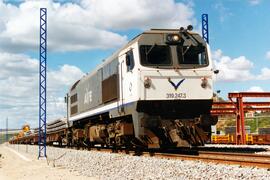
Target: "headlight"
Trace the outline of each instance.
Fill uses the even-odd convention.
[[[201,78],[202,83],[201,81],[201,86],[202,88],[206,88],[208,84],[208,81],[206,77],[205,77]]]
[[[175,41],[179,41],[180,39],[179,35],[176,35],[176,34],[172,36],[172,40]]]
[[[168,34],[166,38],[166,43],[169,44],[176,44],[180,43],[181,39],[181,38],[180,34]]]
[[[149,77],[145,77],[144,80],[144,87],[146,88],[150,88],[151,86],[151,79]]]

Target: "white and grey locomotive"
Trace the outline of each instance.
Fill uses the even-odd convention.
[[[69,131],[68,142],[72,144],[83,144],[90,147],[96,144],[109,147],[124,147],[137,146],[149,148],[185,147],[203,145],[211,137],[211,125],[216,124],[217,120],[209,114],[210,112],[213,100],[213,70],[211,56],[208,44],[204,41],[200,35],[191,31],[190,25],[187,29],[182,28],[178,29],[153,29],[142,33],[133,39],[126,45],[107,59],[92,72],[86,75],[72,85],[67,96]]]

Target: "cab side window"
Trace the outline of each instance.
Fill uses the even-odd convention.
[[[131,50],[127,52],[126,55],[126,60],[127,72],[132,71],[132,68],[133,70],[135,63],[134,65],[134,60],[133,51]]]

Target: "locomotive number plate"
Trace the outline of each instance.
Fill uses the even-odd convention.
[[[166,98],[169,99],[185,99],[186,97],[186,93],[166,93]]]

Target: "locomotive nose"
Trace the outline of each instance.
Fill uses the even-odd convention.
[[[202,99],[211,99],[213,94],[212,91],[212,79],[208,75],[212,72],[204,71],[187,71],[179,76],[179,72],[164,70],[157,71],[141,71],[141,77],[142,81],[141,85],[142,89],[140,95],[141,93],[141,100],[165,100],[188,99],[195,100]]]

